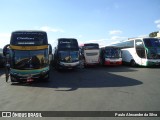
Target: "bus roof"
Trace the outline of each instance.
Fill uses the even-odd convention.
[[[152,38],[156,38],[154,37],[137,37],[133,38],[128,38],[128,40],[141,39],[145,39]],[[127,40],[126,39],[126,41],[127,41]],[[123,41],[122,40],[122,42],[123,42]]]
[[[136,37],[132,38],[128,38],[128,39],[116,42],[113,44],[110,45],[112,46],[113,45],[114,46],[116,44],[129,41],[137,39],[150,39],[148,38],[158,39],[155,37]]]
[[[47,32],[39,30],[17,30],[19,31],[14,31],[13,30],[12,35],[15,34],[27,34],[25,33],[31,34],[29,33],[33,34],[31,33],[35,34],[39,33],[43,34],[47,34]]]
[[[84,43],[84,45],[96,45],[94,44],[100,45],[97,43]]]
[[[12,32],[13,33],[21,33],[25,32],[23,33],[28,32],[36,32],[34,33],[38,32],[36,33],[41,32],[47,33],[45,31],[39,30],[17,30]]]
[[[86,45],[100,45],[97,43],[84,43],[82,44],[78,45],[81,47],[82,47]]]
[[[74,40],[78,40],[75,38],[58,38],[58,40],[72,40],[70,39]]]

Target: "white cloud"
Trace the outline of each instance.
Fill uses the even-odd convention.
[[[59,32],[63,33],[64,31],[62,29],[58,29],[47,26],[40,27],[41,30],[48,32]]]
[[[158,28],[160,29],[160,24],[158,24],[157,27]]]
[[[82,35],[78,35],[78,38],[82,38],[84,36]]]
[[[160,24],[160,19],[158,20],[157,21],[156,19],[155,24]]]
[[[88,40],[84,42],[87,43],[96,43],[105,41],[107,39],[96,39],[98,40],[94,39],[96,40]]]
[[[109,31],[110,36],[111,35],[120,34],[123,32],[120,30],[113,30]]]
[[[112,36],[111,39],[113,41],[119,41],[126,40],[128,38],[126,37],[116,36]]]
[[[147,35],[140,35],[137,37],[150,37]]]
[[[11,34],[9,33],[0,33],[0,37],[10,37]]]
[[[94,39],[92,40],[87,40],[83,41],[79,40],[79,45],[86,43],[98,43],[100,46],[105,45],[107,44],[107,40],[109,39],[96,39],[98,40]]]
[[[158,20],[157,20],[154,22],[159,30],[160,28],[160,19]]]
[[[87,40],[84,42],[80,41],[79,44],[90,43],[97,43],[101,46],[99,47],[105,46],[116,43],[120,41],[126,40],[129,38],[126,37],[114,36],[110,38],[106,38],[94,40]]]
[[[10,43],[10,35],[12,34],[8,33],[0,33],[0,48],[3,48],[5,45]]]

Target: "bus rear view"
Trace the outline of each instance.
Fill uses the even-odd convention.
[[[57,46],[55,47],[54,60],[55,68],[58,69],[69,69],[78,68],[79,66],[79,48],[78,44],[77,39],[71,38],[59,38],[57,42]]]
[[[99,48],[99,44],[97,43],[87,43],[85,44],[81,46],[80,46],[84,60],[84,62],[85,66],[90,65],[95,65],[99,64],[99,51],[100,53]]]

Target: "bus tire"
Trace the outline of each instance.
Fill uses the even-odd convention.
[[[133,60],[131,60],[130,65],[131,67],[135,67],[136,66],[136,62]]]
[[[104,61],[106,60],[102,59],[100,61],[100,65],[103,66],[105,66]]]

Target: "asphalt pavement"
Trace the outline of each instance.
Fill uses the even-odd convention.
[[[133,68],[128,66],[110,67],[104,67],[98,66],[96,67],[91,67],[83,69],[73,70],[68,70],[59,72],[53,69],[50,72],[50,78],[49,82],[38,82],[18,84],[14,84],[10,82],[6,84],[5,80],[4,69],[0,68],[0,111],[160,111],[160,68],[145,68],[139,67]],[[68,118],[68,117],[64,120],[75,119],[97,119],[95,118]],[[129,119],[134,120],[134,117],[130,117]],[[140,118],[145,120],[150,118]],[[157,120],[160,118],[151,118]],[[97,118],[100,119],[107,119],[105,118]],[[128,119],[126,118],[118,118],[121,119]],[[114,120],[114,118],[109,118]]]

